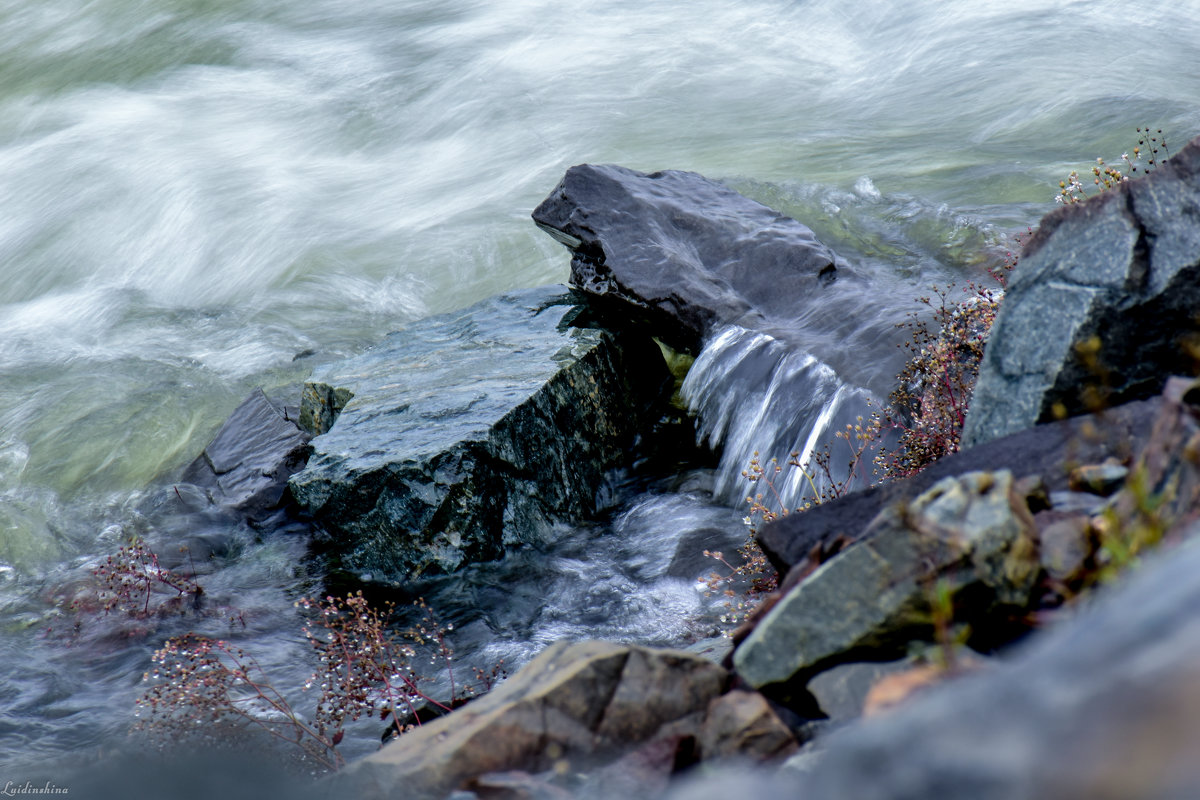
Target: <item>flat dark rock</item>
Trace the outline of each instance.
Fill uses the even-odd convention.
[[[836,275],[835,256],[807,227],[696,173],[667,170],[648,174],[617,166],[584,164],[570,168],[558,186],[532,214],[536,223],[572,251],[571,285],[615,303],[623,314],[647,324],[653,334],[681,349],[697,351],[703,337],[719,325],[735,323],[757,328],[763,319],[796,317],[796,303],[813,294]]]
[[[1045,424],[943,458],[911,478],[876,486],[777,520],[762,527],[757,535],[760,545],[781,574],[806,558],[815,545],[827,545],[842,535],[851,541],[857,540],[883,508],[895,502],[916,497],[942,478],[979,470],[1011,470],[1015,476],[1041,475],[1049,491],[1067,491],[1069,469],[1076,464],[1098,463],[1111,456],[1122,458],[1132,455],[1149,438],[1162,398],[1127,403],[1104,413]]]

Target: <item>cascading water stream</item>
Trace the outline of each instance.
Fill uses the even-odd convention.
[[[743,474],[751,458],[758,455],[766,467],[771,458],[782,464],[794,458],[804,469],[786,469],[776,478],[772,475],[773,493],[764,499],[771,507],[793,509],[830,488],[831,481],[843,482],[848,476],[848,458],[842,460],[834,434],[870,414],[871,392],[848,383],[816,357],[769,335],[731,325],[710,337],[682,384],[681,393],[697,419],[697,436],[722,453],[714,484],[714,496],[727,504],[738,505],[744,501],[749,485]],[[814,456],[828,446],[833,454],[829,474],[815,467]]]

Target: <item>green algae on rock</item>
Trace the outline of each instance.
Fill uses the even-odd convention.
[[[423,574],[454,571],[468,563],[499,558],[510,545],[543,541],[554,521],[585,518],[598,511],[597,493],[609,471],[623,465],[637,432],[664,401],[672,380],[656,345],[648,338],[611,333],[589,325],[583,298],[559,285],[496,296],[463,310],[424,319],[388,336],[380,345],[356,357],[318,369],[305,387],[302,419],[317,433],[308,466],[289,482],[293,498],[332,535],[344,568],[382,580],[403,580]]]

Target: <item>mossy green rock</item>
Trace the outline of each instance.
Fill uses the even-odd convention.
[[[666,400],[671,377],[653,340],[610,333],[588,325],[582,299],[560,285],[497,296],[467,309],[422,320],[388,336],[382,344],[355,358],[317,370],[304,389],[301,419],[316,435],[308,466],[290,480],[291,495],[333,536],[344,567],[377,580],[401,581],[425,573],[450,572],[472,562],[497,558],[511,545],[542,541],[555,521],[588,517],[597,511],[597,495],[607,472],[624,464],[635,435]]]

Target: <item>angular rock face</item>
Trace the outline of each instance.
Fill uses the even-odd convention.
[[[814,770],[804,777],[804,798],[1000,798],[1172,798],[1193,796],[1200,779],[1195,753],[1200,752],[1200,603],[1200,542],[1192,541],[1146,564],[1071,622],[1040,633],[1012,660],[934,689],[900,708],[833,734]]]
[[[734,690],[713,700],[708,709],[699,737],[698,744],[702,760],[709,762],[725,759],[767,761],[788,755],[797,749],[797,742],[788,728],[773,711],[764,697],[756,692]]]
[[[236,510],[252,519],[270,512],[280,505],[289,477],[304,465],[310,436],[278,410],[259,389],[254,391],[232,414],[199,457],[186,468],[180,480],[203,489],[209,502]]]
[[[912,502],[887,509],[873,523],[862,540],[832,558],[782,598],[733,654],[737,673],[751,686],[785,691],[825,668],[852,660],[866,651],[874,658],[901,656],[908,641],[930,630],[934,581],[943,581],[954,596],[970,589],[980,614],[993,603],[1021,608],[1029,605],[1039,569],[1032,517],[1014,487],[1011,472],[976,473],[943,480]]]
[[[308,466],[290,481],[292,496],[334,536],[345,567],[380,579],[403,580],[425,572],[449,572],[469,562],[498,558],[509,544],[539,541],[555,519],[587,517],[596,511],[595,497],[607,471],[623,464],[635,435],[669,390],[670,376],[658,349],[649,339],[608,333],[585,325],[579,297],[557,286],[494,297],[468,309],[415,322],[363,355],[316,371],[305,390],[302,418],[319,431]]]
[[[1191,372],[1200,303],[1200,139],[1196,139],[1146,178],[1128,182],[1085,203],[1065,207],[1047,216],[1026,247],[990,336],[964,432],[963,445],[969,447],[1053,418],[1056,403],[1069,414],[1078,414],[1095,404],[1111,404],[1160,392],[1168,375]]]
[[[763,317],[793,318],[797,303],[836,275],[835,257],[805,226],[696,173],[669,171],[646,174],[614,165],[581,165],[570,168],[560,184],[533,213],[534,222],[572,250],[571,284],[592,294],[621,301],[640,311],[654,334],[680,348],[696,352],[702,338],[718,324],[738,323],[751,328]]]
[[[1172,377],[1163,392],[1164,403],[1148,441],[1139,454],[1131,471],[1133,477],[1113,499],[1113,508],[1119,518],[1131,524],[1162,528],[1161,534],[1171,527],[1186,525],[1200,517],[1200,381]]]
[[[513,769],[540,772],[563,760],[572,769],[589,766],[605,756],[610,758],[661,733],[680,734],[686,727],[695,735],[708,704],[722,692],[729,676],[723,669],[705,659],[684,653],[597,642],[567,643],[559,641],[492,692],[453,713],[411,731],[373,755],[349,766],[336,780],[342,796],[368,798],[440,798],[474,776]],[[676,731],[679,722],[691,719],[693,723]]]

